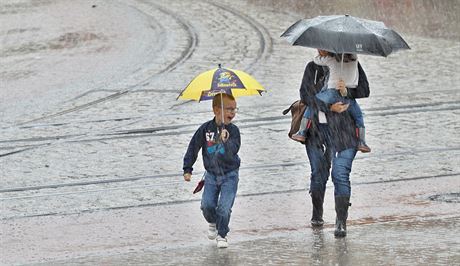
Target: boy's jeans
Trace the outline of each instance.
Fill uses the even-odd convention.
[[[239,170],[235,170],[218,177],[206,171],[204,189],[201,202],[201,209],[205,218],[208,223],[215,223],[219,234],[221,237],[225,237],[229,231],[229,224],[232,206],[233,206],[237,191],[239,179]]]
[[[352,116],[356,124],[356,127],[360,128],[364,128],[364,122],[362,110],[361,110],[359,105],[356,101],[355,99],[345,98],[341,96],[337,90],[332,88],[333,89],[329,88],[328,89],[324,89],[320,91],[320,92],[316,94],[316,97],[322,101],[327,104],[332,104],[337,102],[341,102],[345,104],[349,104],[349,106],[347,110]]]

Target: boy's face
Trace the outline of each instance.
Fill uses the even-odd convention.
[[[223,111],[224,123],[226,125],[230,124],[234,117],[235,117],[237,108],[236,101],[231,100],[224,97],[223,102],[223,107],[224,107]],[[221,125],[222,115],[222,110],[220,106],[218,107],[214,107],[213,110],[216,118],[216,122]]]

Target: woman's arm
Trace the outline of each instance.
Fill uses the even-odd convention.
[[[325,76],[329,75],[327,68],[325,69],[321,66],[316,65],[312,60],[307,65],[305,69],[301,85],[299,90],[300,94],[301,101],[305,104],[311,108],[325,112],[328,110],[328,106],[325,104],[315,96],[321,89],[324,84]]]
[[[367,77],[364,71],[359,62],[358,63],[358,68],[359,76],[358,85],[357,87],[352,89],[348,89],[347,97],[352,98],[365,98],[369,97],[370,93],[369,85]]]
[[[310,61],[306,66],[304,72],[304,73],[299,91],[300,95],[300,98],[303,103],[311,106],[312,102],[311,102],[314,97],[315,92],[312,92],[311,89],[314,86],[319,74],[323,75],[321,74],[323,73],[318,73],[315,65],[313,61]]]

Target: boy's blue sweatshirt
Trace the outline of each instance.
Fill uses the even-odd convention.
[[[240,167],[240,159],[237,154],[239,150],[241,141],[238,127],[233,124],[226,125],[225,128],[229,133],[229,137],[227,141],[223,143],[219,141],[220,131],[216,123],[215,118],[200,126],[193,136],[190,142],[186,153],[184,157],[183,166],[184,173],[192,173],[194,164],[197,158],[199,150],[202,149],[202,156],[205,170],[214,175],[223,175]]]

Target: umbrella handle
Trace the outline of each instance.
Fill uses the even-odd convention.
[[[342,53],[341,60],[341,65],[340,78],[342,78],[343,66],[344,57],[344,53]]]
[[[224,111],[223,96],[223,92],[220,93],[221,101],[221,121],[220,130],[219,139],[222,132],[224,128],[225,130],[224,117]]]

